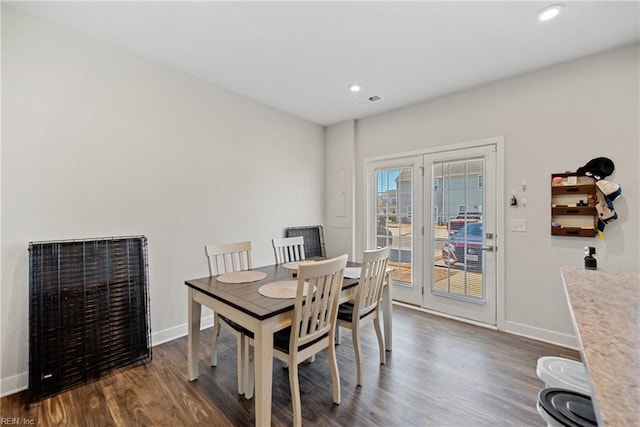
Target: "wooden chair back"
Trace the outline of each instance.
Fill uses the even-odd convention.
[[[276,262],[276,264],[280,264],[289,262],[305,260],[304,241],[304,237],[300,236],[299,237],[281,238],[275,238],[272,240]]]
[[[328,334],[334,329],[337,316],[338,303],[343,280],[343,271],[346,266],[348,255],[343,255],[332,259],[315,262],[301,262],[298,269],[298,282],[292,327],[290,346],[290,354],[295,354],[301,346],[312,343],[321,337]],[[308,283],[307,295],[303,295],[303,286]]]
[[[356,296],[355,301],[353,318],[357,319],[379,308],[379,304],[382,297],[382,289],[385,277],[390,250],[388,246],[380,249],[364,251],[361,273]]]
[[[252,268],[251,255],[251,241],[242,242],[210,245],[205,245],[205,252],[208,259],[209,271],[210,275],[216,275],[239,271],[247,270]]]

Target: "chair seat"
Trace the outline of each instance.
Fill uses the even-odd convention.
[[[274,336],[274,348],[285,353],[289,353],[291,333],[291,326],[275,333]],[[325,334],[312,341],[300,346],[298,350],[302,350],[312,345],[326,337],[329,334]]]
[[[338,309],[338,313],[337,318],[343,321],[352,322],[353,318],[353,313],[355,305],[355,301],[349,301],[340,305]],[[360,318],[361,319],[369,314],[371,311],[361,313]]]
[[[251,338],[253,340],[254,336],[253,332],[247,329],[235,322],[221,315],[218,316],[225,322],[225,323],[238,332],[242,333]]]

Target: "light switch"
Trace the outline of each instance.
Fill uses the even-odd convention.
[[[511,222],[511,226],[510,228],[512,232],[527,232],[526,219],[512,219]]]

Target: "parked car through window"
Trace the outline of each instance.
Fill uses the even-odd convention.
[[[444,243],[442,250],[442,258],[445,263],[452,266],[458,263],[466,264],[471,270],[482,270],[483,222],[468,222],[452,235],[451,235],[448,241]]]

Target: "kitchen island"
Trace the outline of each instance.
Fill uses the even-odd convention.
[[[599,426],[640,426],[640,273],[631,273],[597,270],[589,270],[579,267],[562,267],[561,272],[568,301],[581,349],[582,358],[590,375],[593,389],[592,398]]]

